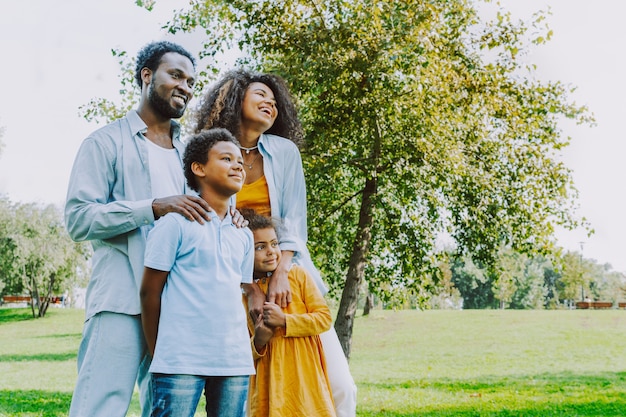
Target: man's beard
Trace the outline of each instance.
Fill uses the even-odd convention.
[[[172,119],[176,119],[182,117],[187,107],[177,108],[171,105],[168,101],[158,94],[154,86],[154,81],[153,79],[149,85],[148,94],[148,101],[159,115]]]

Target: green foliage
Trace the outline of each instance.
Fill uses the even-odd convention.
[[[119,77],[121,85],[119,92],[121,99],[121,103],[115,103],[109,100],[102,98],[92,99],[88,104],[80,106],[79,110],[79,114],[88,121],[91,121],[108,123],[124,116],[130,110],[136,106],[139,101],[139,97],[140,93],[135,85],[134,73],[135,69],[135,59],[128,56],[127,52],[117,49],[112,49],[111,52],[113,57],[117,58],[121,69]]]
[[[34,204],[12,204],[6,199],[0,199],[0,272],[0,277],[4,286],[3,291],[7,294],[20,294],[27,293],[34,301],[32,307],[33,316],[41,317],[45,315],[51,297],[56,293],[62,292],[77,283],[84,283],[88,270],[87,261],[91,253],[88,244],[72,242],[65,230],[60,212],[55,206],[51,205],[42,208]]]
[[[523,43],[528,29],[523,23],[512,23],[509,15],[501,14],[495,22],[481,23],[469,1],[393,2],[359,1],[286,2],[220,1],[193,2],[189,10],[178,13],[169,26],[170,31],[191,31],[203,26],[211,36],[205,47],[211,54],[235,45],[248,53],[249,61],[287,77],[300,103],[307,134],[305,161],[311,199],[311,237],[315,254],[335,289],[342,288],[361,211],[360,198],[367,180],[377,179],[371,210],[374,217],[367,279],[419,289],[424,272],[436,272],[436,237],[449,228],[460,249],[490,263],[502,243],[524,250],[550,249],[554,224],[578,225],[569,209],[575,196],[569,171],[555,156],[569,141],[561,137],[557,122],[562,116],[588,123],[585,109],[567,102],[569,90],[560,83],[535,82],[515,59],[528,47]],[[540,43],[551,35],[540,13],[530,27],[544,34],[530,41]],[[211,31],[221,20],[230,23],[229,33]]]
[[[455,286],[460,292],[463,299],[463,309],[471,309],[496,308],[496,301],[493,290],[493,276],[489,275],[486,270],[478,265],[468,256],[454,258],[452,261],[452,280]]]
[[[556,224],[569,228],[587,224],[575,216],[576,193],[569,170],[557,156],[570,141],[562,136],[558,123],[565,117],[580,123],[593,122],[586,109],[568,101],[571,89],[559,82],[540,82],[533,78],[532,66],[526,67],[519,58],[532,46],[544,43],[553,35],[540,12],[529,23],[512,21],[510,14],[500,12],[493,22],[482,22],[470,0],[401,1],[357,0],[285,1],[193,0],[187,9],[179,11],[165,27],[169,32],[205,30],[204,57],[214,57],[232,48],[243,52],[239,63],[285,76],[299,104],[306,135],[303,157],[308,184],[310,241],[312,253],[335,294],[342,294],[336,325],[347,353],[359,290],[366,278],[369,290],[386,300],[412,293],[425,306],[441,278],[440,262],[446,257],[437,245],[439,236],[450,235],[458,251],[494,269],[500,246],[527,253],[550,253]],[[499,296],[504,304],[512,302],[510,282],[499,280]],[[206,74],[215,73],[216,66],[210,65]]]

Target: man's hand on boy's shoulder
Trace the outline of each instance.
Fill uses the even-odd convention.
[[[243,228],[248,226],[249,222],[242,215],[234,206],[230,206],[230,210],[232,218],[232,223],[238,228]]]
[[[179,213],[190,221],[197,221],[202,224],[206,221],[211,221],[208,212],[212,210],[208,203],[203,199],[199,197],[188,195],[177,195],[168,197],[153,199],[152,206],[155,220],[171,212]]]

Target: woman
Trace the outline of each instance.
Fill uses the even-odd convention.
[[[276,75],[257,73],[244,70],[235,70],[227,73],[209,89],[202,100],[196,119],[195,132],[217,127],[229,129],[239,141],[246,173],[245,185],[236,197],[237,209],[251,208],[259,213],[280,219],[282,225],[280,245],[282,255],[279,265],[271,276],[267,298],[255,283],[245,288],[251,315],[255,318],[261,311],[265,300],[286,307],[291,300],[288,277],[288,272],[292,263],[300,264],[311,274],[323,295],[328,291],[312,262],[306,246],[307,228],[306,188],[298,144],[303,138],[303,133],[294,102],[284,80]],[[356,416],[356,388],[335,331],[333,327],[321,335],[329,371],[330,381],[338,417]]]

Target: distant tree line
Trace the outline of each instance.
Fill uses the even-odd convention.
[[[626,300],[626,274],[616,271],[607,263],[602,264],[593,259],[585,259],[580,252],[557,250],[557,254],[550,256],[531,256],[505,248],[498,251],[495,264],[490,267],[468,256],[449,253],[449,259],[440,263],[441,278],[429,294],[423,294],[428,300],[428,307],[438,309],[454,308],[473,309],[552,309],[573,307],[577,301],[599,301],[615,303]],[[400,286],[382,291],[370,288],[370,297],[365,299],[364,312],[372,308],[376,300],[380,301],[384,308],[416,308],[423,304],[415,295],[404,292]]]
[[[625,299],[626,275],[613,270],[610,264],[601,264],[592,259],[584,259],[580,253],[569,251],[555,257],[551,260],[545,257],[532,257],[507,249],[500,251],[496,265],[494,269],[483,268],[468,257],[453,259],[451,267],[452,275],[451,279],[463,300],[463,308],[500,308],[523,309],[557,308],[571,305],[577,301],[588,300],[615,302]]]

